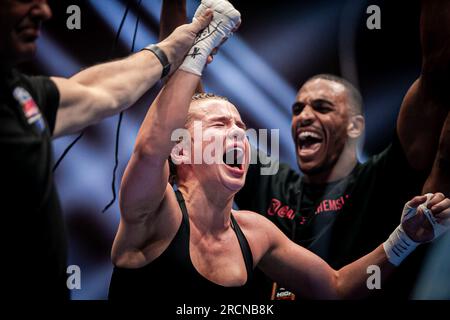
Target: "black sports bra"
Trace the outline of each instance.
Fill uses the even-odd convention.
[[[166,250],[156,259],[142,268],[132,269],[114,267],[109,290],[109,300],[141,300],[162,301],[166,300],[206,302],[241,301],[248,301],[253,299],[250,289],[253,278],[253,258],[248,242],[232,214],[231,219],[233,229],[238,239],[244,259],[247,273],[247,282],[241,287],[226,287],[212,282],[205,278],[195,269],[190,258],[189,247],[190,232],[188,212],[181,192],[177,190],[175,193],[182,212],[182,222],[174,238]]]

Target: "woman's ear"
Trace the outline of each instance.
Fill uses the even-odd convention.
[[[365,120],[363,116],[361,115],[354,115],[350,117],[347,129],[347,135],[351,138],[356,139],[360,137],[364,131],[365,124]]]
[[[186,150],[185,146],[182,142],[178,142],[172,149],[170,156],[172,160],[172,162],[176,165],[185,164],[189,164],[190,162],[190,157],[189,152],[190,151]]]

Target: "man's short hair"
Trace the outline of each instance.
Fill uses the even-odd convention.
[[[359,90],[354,87],[351,83],[343,78],[330,74],[318,74],[308,79],[305,83],[318,79],[322,79],[335,82],[340,84],[344,86],[347,92],[348,100],[350,105],[355,113],[359,115],[363,115],[363,100]]]

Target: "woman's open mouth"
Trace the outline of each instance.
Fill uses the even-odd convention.
[[[223,162],[229,170],[236,174],[237,174],[241,175],[244,171],[244,157],[245,153],[243,148],[236,146],[234,146],[229,148],[224,152],[223,157]]]

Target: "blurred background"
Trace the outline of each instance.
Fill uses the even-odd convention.
[[[345,77],[360,89],[365,103],[366,133],[360,155],[361,161],[385,148],[391,140],[399,107],[406,90],[419,75],[420,67],[419,18],[419,1],[335,0],[270,1],[266,0],[253,1],[231,0],[241,13],[243,21],[239,31],[223,46],[211,65],[205,70],[203,81],[206,91],[226,96],[237,105],[248,128],[280,129],[280,159],[296,168],[294,149],[290,133],[290,110],[298,89],[307,78],[319,73],[331,73]],[[82,274],[81,290],[72,290],[72,299],[106,299],[111,272],[110,250],[119,221],[117,201],[106,213],[101,211],[112,198],[111,186],[117,118],[113,117],[86,130],[83,137],[68,154],[55,173],[69,234],[69,263],[80,266]],[[143,0],[139,7],[139,0],[50,0],[54,18],[45,24],[36,59],[20,68],[27,73],[69,77],[84,68],[114,58],[129,55],[137,17],[140,19],[137,32],[135,50],[157,41],[162,0]],[[125,112],[120,135],[119,158],[116,187],[117,188],[131,153],[138,129],[150,104],[160,87],[156,86],[134,106]],[[381,8],[381,30],[370,30],[366,27],[367,7],[374,4]],[[81,8],[81,30],[68,30],[66,22],[70,14],[66,13],[68,6],[75,4]],[[56,160],[76,136],[54,140],[54,155]],[[115,51],[112,54],[113,43],[128,3],[130,9]],[[189,17],[192,16],[200,0],[187,0]],[[447,282],[450,271],[446,268]]]

